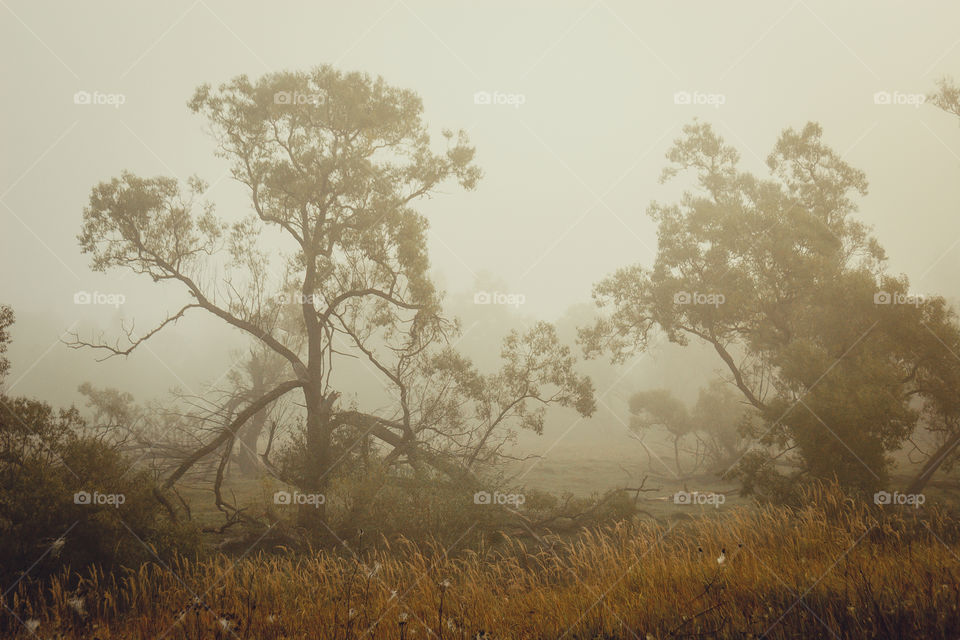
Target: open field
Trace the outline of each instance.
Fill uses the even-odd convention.
[[[507,476],[509,490],[518,492],[543,491],[558,495],[569,494],[579,498],[600,497],[612,490],[625,489],[631,498],[636,498],[637,514],[664,524],[693,517],[717,517],[735,509],[754,510],[756,506],[753,498],[741,496],[739,484],[733,479],[724,479],[715,473],[702,473],[683,481],[669,475],[669,470],[662,470],[659,475],[648,470],[635,453],[616,455],[605,452],[579,453],[575,448],[567,449],[560,448],[542,459],[517,465]],[[253,480],[232,476],[225,481],[224,492],[245,504],[253,505],[255,514],[271,508],[273,491],[288,487],[267,475]],[[215,508],[209,482],[194,482],[185,485],[180,493],[193,505],[192,514],[198,524],[207,527],[220,527],[224,521],[222,513]],[[929,501],[949,505],[960,505],[960,484],[950,481],[932,483],[925,488],[925,496]],[[675,504],[673,495],[682,488],[690,492],[715,492],[724,496],[722,505]],[[903,463],[896,465],[889,484],[890,489],[907,486],[916,471],[913,466]],[[642,481],[645,489],[639,495],[629,489],[639,487]],[[212,543],[221,539],[217,536],[207,536]]]
[[[18,586],[11,609],[43,638],[449,638],[630,638],[715,637],[955,637],[959,631],[960,539],[956,522],[937,510],[883,509],[826,491],[809,494],[805,508],[734,509],[718,518],[696,519],[671,527],[627,522],[586,533],[570,542],[548,537],[533,545],[514,541],[494,547],[449,550],[397,540],[355,545],[344,553],[179,561],[167,569],[151,563],[118,579],[89,574],[73,592],[60,579],[47,592],[48,604],[41,604],[25,582]]]

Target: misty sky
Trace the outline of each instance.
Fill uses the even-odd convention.
[[[97,371],[118,387],[141,371],[160,376],[163,385],[194,384],[217,369],[190,366],[210,350],[218,323],[189,319],[135,360],[92,368],[93,353],[68,351],[57,339],[67,328],[114,330],[120,316],[145,329],[181,300],[179,292],[124,273],[93,274],[75,240],[90,187],[127,169],[142,175],[200,176],[208,180],[220,214],[233,220],[250,212],[243,189],[226,177],[227,165],[215,156],[203,122],[184,105],[198,84],[281,69],[301,70],[323,63],[367,72],[422,95],[426,120],[438,138],[442,127],[467,129],[486,175],[474,193],[451,189],[420,206],[431,222],[430,253],[437,277],[456,309],[472,303],[477,278],[497,278],[505,292],[524,295],[523,315],[555,320],[572,305],[588,301],[592,284],[619,266],[652,261],[657,235],[644,210],[652,199],[675,199],[677,187],[657,184],[667,148],[694,116],[709,122],[741,152],[743,167],[763,171],[763,161],[780,131],[813,120],[823,124],[825,140],[868,176],[871,188],[858,216],[870,224],[889,253],[891,270],[909,275],[914,291],[960,297],[960,127],[955,119],[929,105],[875,104],[879,90],[904,99],[930,91],[942,75],[960,76],[960,4],[953,2],[699,2],[480,2],[248,3],[205,0],[158,3],[48,3],[0,1],[5,116],[1,124],[0,217],[2,301],[18,312],[11,377],[14,392],[54,399]],[[127,302],[119,308],[73,304],[76,291],[123,293]],[[85,91],[122,104],[75,104],[77,91]],[[686,92],[712,104],[675,104],[676,93]],[[492,92],[502,104],[475,104],[476,92]]]

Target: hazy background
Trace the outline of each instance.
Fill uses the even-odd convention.
[[[467,128],[485,176],[476,192],[438,196],[420,208],[431,219],[430,253],[437,281],[448,293],[448,310],[463,318],[466,333],[459,346],[485,366],[495,365],[496,346],[507,329],[538,319],[554,320],[571,343],[577,326],[590,321],[590,286],[615,268],[652,260],[657,235],[644,210],[652,199],[672,199],[679,187],[658,185],[665,150],[694,116],[710,122],[742,153],[743,168],[758,170],[781,129],[821,122],[827,142],[868,175],[871,189],[859,212],[888,250],[892,272],[908,274],[917,292],[959,297],[960,235],[960,129],[948,115],[930,106],[875,105],[876,91],[925,94],[943,74],[960,75],[960,5],[954,2],[614,2],[394,2],[253,4],[207,1],[151,3],[50,3],[1,1],[0,5],[5,119],[0,124],[0,266],[4,274],[0,299],[17,311],[7,391],[63,404],[79,401],[76,386],[84,380],[122,388],[142,398],[159,397],[174,385],[199,393],[231,367],[230,350],[244,343],[221,324],[199,313],[160,335],[130,358],[97,365],[92,351],[71,351],[58,341],[70,329],[116,335],[122,318],[146,330],[182,300],[182,291],[123,273],[94,274],[75,240],[90,187],[127,169],[141,175],[201,176],[213,185],[209,195],[225,218],[242,217],[250,210],[243,190],[225,176],[227,165],[215,156],[203,122],[184,106],[198,84],[281,69],[305,69],[323,63],[383,76],[389,83],[418,91],[437,138],[442,127]],[[577,421],[571,412],[558,412],[536,448],[602,445],[626,455],[625,397],[640,387],[673,386],[690,397],[716,366],[713,359],[698,367],[696,350],[661,349],[619,369],[601,361],[582,365],[596,380],[600,411],[593,420]],[[119,307],[74,305],[76,291],[122,293],[127,302]],[[477,290],[523,295],[520,307],[473,304]],[[123,95],[122,106],[74,104],[77,90]],[[675,104],[675,92],[720,94],[722,106]],[[521,105],[474,104],[477,91],[512,93]],[[373,375],[356,370],[356,393],[376,394],[380,388]]]

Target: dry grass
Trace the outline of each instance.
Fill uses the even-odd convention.
[[[936,510],[885,510],[845,498],[836,490],[817,490],[802,509],[735,510],[721,518],[692,520],[669,530],[662,526],[628,523],[589,532],[572,541],[546,540],[534,545],[513,541],[494,548],[446,553],[435,545],[381,541],[376,547],[338,554],[181,561],[168,569],[152,564],[117,580],[93,573],[73,592],[65,589],[66,575],[45,590],[42,605],[24,582],[6,600],[20,618],[38,620],[37,637],[95,638],[477,638],[567,638],[776,637],[957,637],[960,627],[958,591],[960,540],[955,523]],[[79,594],[83,597],[83,616],[68,601]],[[197,597],[207,606],[190,607]]]

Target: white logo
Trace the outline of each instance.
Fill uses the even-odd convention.
[[[274,103],[280,105],[301,105],[305,104],[318,105],[322,102],[322,95],[318,93],[307,94],[298,92],[284,91],[279,91],[274,94]]]
[[[874,303],[878,305],[887,305],[894,304],[903,305],[920,306],[925,301],[925,297],[921,294],[914,294],[892,293],[882,290],[874,293]]]
[[[525,295],[517,293],[503,293],[499,292],[477,291],[474,296],[474,304],[485,305],[493,304],[500,305],[507,305],[517,307],[525,303]]]
[[[478,91],[473,94],[474,105],[499,105],[512,106],[517,109],[526,102],[526,98],[525,94],[517,93],[506,93],[498,91],[488,92],[490,91]]]
[[[916,508],[925,503],[925,494],[906,494],[895,491],[892,494],[886,491],[879,491],[874,494],[874,503],[877,505],[910,505]]]
[[[275,294],[274,299],[279,304],[295,304],[299,305],[308,304],[322,304],[324,301],[322,297],[318,294],[304,294],[301,292],[297,292],[292,294],[283,293]]]
[[[125,494],[102,494],[95,491],[91,493],[87,491],[79,491],[74,494],[74,503],[80,505],[110,505],[116,508],[125,503]]]
[[[103,105],[112,106],[118,108],[125,103],[126,99],[125,94],[111,93],[104,93],[97,91],[92,92],[81,90],[73,94],[73,103],[79,105]]]
[[[716,109],[725,104],[726,98],[724,94],[716,93],[708,93],[697,91],[692,92],[686,91],[678,91],[673,94],[674,104],[681,105],[699,105],[712,106]]]
[[[83,305],[110,305],[116,308],[125,303],[125,297],[123,294],[95,292],[79,291],[74,294],[73,299],[74,304]]]
[[[926,100],[925,94],[919,93],[904,93],[897,91],[890,92],[888,91],[879,91],[873,94],[874,105],[904,105],[919,108]]]
[[[325,496],[322,494],[308,494],[297,492],[290,492],[282,490],[278,490],[274,495],[274,503],[281,505],[310,505],[316,508],[325,503]]]
[[[718,293],[705,293],[681,291],[674,294],[674,304],[679,305],[688,305],[692,304],[701,305],[711,305],[717,307],[725,302],[725,295]]]
[[[726,498],[724,494],[710,492],[704,493],[696,491],[692,492],[688,492],[681,490],[675,493],[673,497],[673,502],[678,505],[690,505],[694,504],[701,505],[712,505],[716,508],[725,503]]]
[[[480,505],[487,505],[491,504],[504,505],[509,505],[517,507],[525,503],[525,494],[505,494],[498,492],[490,493],[486,491],[479,491],[474,494],[474,503]]]

